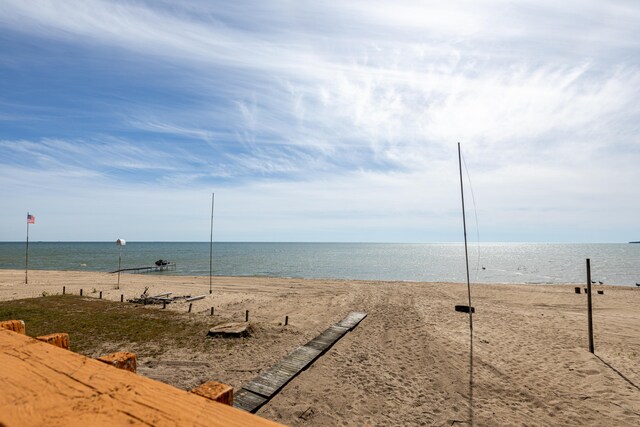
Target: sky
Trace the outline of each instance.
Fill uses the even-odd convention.
[[[27,211],[37,218],[29,230],[31,241],[209,241],[212,192],[214,196],[214,241],[459,242],[463,240],[457,146],[461,143],[469,237],[486,242],[624,242],[640,239],[640,4],[637,0],[409,1],[284,1],[4,0],[0,3],[0,242],[25,240]]]

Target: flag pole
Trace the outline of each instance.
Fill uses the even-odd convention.
[[[209,293],[212,294],[212,262],[213,230],[213,223],[214,205],[214,201],[215,193],[212,193],[211,217],[210,238],[210,256],[209,287]]]
[[[27,224],[26,245],[25,266],[25,284],[28,284],[28,258],[29,238],[29,217],[30,215],[28,211],[27,216]]]

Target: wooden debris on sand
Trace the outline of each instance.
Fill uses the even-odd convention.
[[[145,287],[144,291],[139,298],[134,298],[126,300],[132,303],[145,305],[154,304],[165,305],[173,302],[182,301],[186,301],[200,299],[204,298],[204,296],[200,297],[191,297],[191,295],[177,296],[171,296],[173,292],[168,292],[153,296],[148,295],[148,287]]]
[[[210,329],[207,336],[218,337],[248,337],[251,333],[251,328],[248,322],[242,323],[228,323],[216,326]]]

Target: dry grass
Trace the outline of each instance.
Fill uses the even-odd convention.
[[[19,319],[25,321],[28,336],[36,336],[65,331],[71,335],[71,350],[94,357],[98,353],[125,350],[149,356],[159,355],[171,348],[180,348],[197,352],[206,352],[212,345],[212,341],[206,337],[208,329],[218,323],[215,318],[177,313],[155,307],[137,305],[69,295],[58,295],[36,298],[0,302],[0,320]]]

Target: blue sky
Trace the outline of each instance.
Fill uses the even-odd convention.
[[[32,240],[208,241],[212,191],[216,193],[215,239],[222,241],[350,241],[433,242],[462,240],[456,143],[460,140],[473,187],[481,241],[620,242],[640,239],[640,166],[640,3],[636,1],[394,1],[234,1],[78,1],[2,0],[0,10],[0,241],[24,240],[27,210],[38,218],[29,233]],[[473,236],[473,206],[469,204]]]

